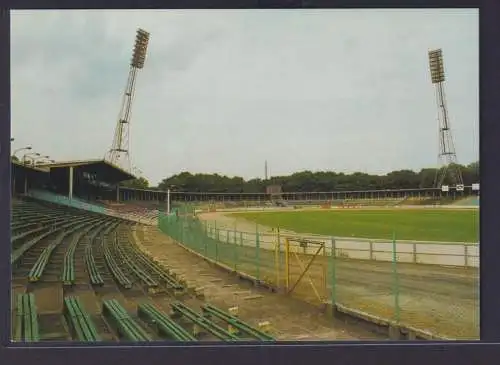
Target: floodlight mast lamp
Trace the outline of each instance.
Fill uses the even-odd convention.
[[[138,70],[143,68],[144,66],[150,34],[142,29],[137,29],[136,37],[126,88],[123,97],[119,116],[115,130],[112,147],[109,151],[108,156],[109,161],[127,171],[131,170],[129,150],[130,124],[132,104],[134,99],[136,79]]]
[[[435,87],[436,102],[438,109],[439,141],[439,153],[438,157],[441,167],[437,170],[434,185],[440,189],[449,173],[452,183],[456,186],[463,185],[463,181],[462,174],[458,165],[456,153],[452,135],[446,103],[444,87],[445,76],[442,49],[428,51],[431,80]]]

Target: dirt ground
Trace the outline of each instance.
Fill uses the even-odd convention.
[[[479,274],[477,269],[471,268],[445,267],[435,265],[409,264],[398,263],[395,268],[390,262],[345,259],[337,258],[334,263],[335,274],[332,279],[331,259],[318,255],[294,290],[294,295],[306,301],[317,305],[323,301],[331,300],[333,286],[336,302],[352,308],[385,318],[399,320],[403,323],[446,337],[460,339],[477,339],[479,335]],[[280,267],[279,274],[280,286],[284,286],[284,254],[279,259],[281,265],[276,265],[277,255],[267,250],[260,250],[258,259],[255,248],[241,246],[237,247],[237,255],[233,245],[218,244],[218,259],[229,266],[234,266],[237,258],[237,268],[274,284],[278,281],[277,267]],[[255,231],[255,223],[227,216],[222,213],[203,214],[202,219],[217,220],[218,227],[229,227],[244,231]],[[311,255],[292,254],[290,258],[290,286],[295,283],[311,259]],[[259,226],[259,232],[271,232],[269,227]]]
[[[232,307],[238,307],[238,316],[255,327],[264,322],[268,322],[272,334],[281,340],[332,340],[381,339],[381,337],[352,325],[330,319],[316,307],[311,306],[301,301],[286,297],[255,286],[223,271],[190,253],[163,234],[155,227],[145,227],[137,232],[137,237],[145,252],[163,265],[167,266],[174,272],[187,281],[188,285],[203,291],[206,301],[226,310]]]

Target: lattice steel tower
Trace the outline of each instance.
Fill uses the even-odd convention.
[[[132,103],[134,98],[136,79],[138,70],[143,68],[150,34],[142,29],[138,29],[136,35],[136,39],[126,87],[125,92],[123,96],[122,103],[118,120],[115,130],[112,146],[107,155],[109,161],[127,171],[131,170],[129,151],[130,125]]]
[[[456,186],[463,185],[463,178],[458,163],[451,131],[444,90],[444,83],[445,79],[442,49],[428,51],[431,80],[435,87],[435,92],[438,109],[439,139],[439,153],[438,158],[441,166],[437,171],[434,183],[435,187],[441,188],[446,177],[449,173],[452,183]]]

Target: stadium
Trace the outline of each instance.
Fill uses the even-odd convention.
[[[122,112],[117,124],[113,145],[106,158],[71,161],[40,161],[40,155],[25,151],[21,160],[15,155],[23,149],[14,150],[11,166],[11,193],[12,340],[16,342],[58,341],[100,342],[155,341],[286,341],[397,339],[418,340],[479,338],[478,320],[479,248],[478,235],[479,181],[464,181],[455,160],[439,171],[438,185],[431,188],[313,191],[293,191],[285,188],[279,179],[265,179],[266,185],[260,192],[190,191],[173,184],[157,189],[142,189],[123,186],[139,177],[131,171],[128,146],[129,114],[137,71],[143,67],[149,36],[144,30],[138,30]],[[446,143],[441,150],[441,156],[455,155]],[[440,129],[443,139],[452,138],[446,125]],[[433,75],[437,89],[442,88],[440,74]],[[431,72],[433,63],[441,54],[430,52]]]
[[[394,278],[399,280],[399,322],[408,323],[418,338],[442,332],[451,337],[473,338],[478,334],[473,315],[476,298],[478,257],[477,242],[466,240],[473,235],[477,206],[460,206],[459,202],[476,203],[478,197],[465,193],[461,199],[437,206],[436,201],[448,202],[435,188],[424,192],[379,192],[384,198],[365,199],[367,192],[349,193],[353,198],[333,203],[322,198],[326,193],[309,193],[306,200],[299,199],[298,194],[282,194],[279,201],[276,194],[234,195],[158,191],[110,187],[133,176],[104,160],[53,163],[36,166],[12,162],[12,202],[13,339],[29,341],[44,340],[86,341],[107,340],[206,340],[318,338],[313,335],[286,333],[286,327],[263,309],[268,295],[288,300],[300,309],[305,302],[309,311],[360,317],[368,322],[371,315],[392,321],[394,316]],[[397,241],[396,255],[397,267],[394,273],[391,238],[366,229],[366,219],[382,223],[381,212],[391,219],[407,214],[406,220],[416,221],[421,227],[407,227],[410,236]],[[228,290],[243,293],[241,298],[217,298],[209,302],[210,284],[218,281],[247,290]],[[436,236],[437,242],[422,242],[417,235],[431,228],[425,214],[431,214],[433,223],[446,228]],[[351,226],[353,237],[328,231],[321,224],[344,217],[339,227]],[[451,223],[473,231],[462,230],[464,241],[446,242]],[[199,260],[210,262],[206,273],[191,272],[190,266]],[[432,201],[434,205],[410,204],[413,196],[416,202]],[[255,307],[261,309],[260,317],[254,318]],[[366,285],[367,274],[373,279]]]

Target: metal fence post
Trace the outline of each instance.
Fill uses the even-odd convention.
[[[207,221],[204,221],[203,241],[204,251],[204,256],[207,257],[208,253],[208,236]]]
[[[180,222],[180,242],[184,244],[184,221],[181,217]]]
[[[469,254],[468,245],[466,244],[464,244],[464,266],[466,269],[469,265]]]
[[[236,240],[236,231],[234,231],[234,240],[233,238],[234,243],[232,244],[233,250],[233,262],[234,262],[233,266],[235,271],[237,271],[238,252],[238,246]]]
[[[260,239],[258,227],[258,224],[256,224],[256,259],[257,265],[256,277],[260,282]]]
[[[290,248],[289,239],[285,237],[285,292],[287,295],[289,290],[290,284],[290,264],[289,260]]]
[[[224,248],[223,253],[224,256],[227,255],[227,259],[230,263],[230,255],[229,257],[230,248],[229,235],[230,231],[228,230],[226,230],[226,244],[221,246],[225,247]]]
[[[277,282],[276,283],[276,287],[279,288],[280,286],[280,281],[281,261],[281,250],[280,235],[280,231],[278,226],[277,231],[277,256],[277,269],[276,278]]]
[[[215,242],[215,261],[218,262],[219,257],[218,259],[219,254],[218,250],[219,238],[219,232],[216,228],[215,230],[216,237]]]
[[[392,257],[393,277],[393,284],[394,304],[395,306],[394,319],[396,323],[399,323],[400,319],[399,288],[399,281],[397,269],[397,254],[396,237],[395,232],[393,232],[392,249],[393,253]]]
[[[331,287],[330,296],[331,303],[333,308],[335,307],[337,299],[336,296],[337,296],[336,285],[336,249],[335,238],[331,237],[331,250],[329,263],[330,263],[330,284]]]
[[[172,223],[173,229],[175,233],[175,239],[181,242],[181,223],[180,218],[176,217],[174,221]]]
[[[214,239],[218,240],[217,227],[217,222],[215,219],[214,224],[214,230],[213,228],[214,235]]]
[[[238,256],[238,260],[239,262],[239,257],[241,252],[240,249],[242,249],[243,243],[243,232],[240,231],[239,233],[240,239],[239,247],[237,248]],[[244,254],[243,255],[244,257]]]
[[[203,221],[199,221],[198,226],[198,230],[201,242],[200,243],[201,245],[200,250],[204,250],[203,251],[204,256],[206,256],[206,245],[207,239],[205,222]]]

